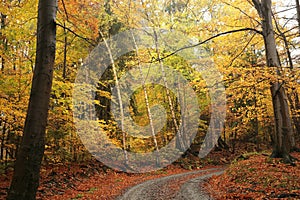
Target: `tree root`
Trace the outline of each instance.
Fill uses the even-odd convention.
[[[292,156],[288,153],[280,153],[273,151],[271,155],[269,156],[272,158],[283,158],[281,159],[283,163],[287,164],[291,164],[292,166],[296,166],[295,161],[297,160],[298,162],[298,159]]]

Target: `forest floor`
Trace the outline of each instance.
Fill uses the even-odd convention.
[[[283,163],[281,159],[270,159],[269,154],[259,153],[261,154],[254,153],[252,154],[246,154],[233,162],[225,171],[222,175],[212,177],[205,185],[206,190],[210,191],[211,195],[216,199],[253,199],[257,200],[274,199],[300,199],[300,153],[292,153],[291,155],[297,159],[294,165]]]
[[[212,168],[216,166],[208,162],[203,167],[198,160],[195,156],[192,167],[191,159],[181,159],[181,161],[160,170],[152,172],[137,174],[130,174],[113,170],[104,166],[99,162],[95,161],[83,164],[61,164],[42,166],[40,184],[37,194],[37,199],[44,200],[58,200],[91,199],[112,200],[119,196],[127,189],[133,186],[148,180],[188,172],[195,170]],[[5,200],[9,186],[12,176],[12,167],[7,172],[0,174],[0,200]]]
[[[129,174],[112,170],[95,161],[83,164],[60,164],[43,166],[41,173],[41,180],[37,195],[37,199],[58,200],[91,199],[112,200],[124,193],[127,189],[145,181],[182,173],[219,167],[227,167],[223,175],[217,176],[213,176],[205,185],[207,190],[217,199],[300,199],[300,181],[300,162],[297,161],[295,166],[288,165],[281,162],[280,159],[270,159],[267,155],[262,153],[244,154],[238,154],[244,156],[238,156],[227,151],[218,151],[209,154],[205,159],[201,159],[191,156],[184,158],[165,168],[154,172],[139,174]],[[0,174],[0,200],[5,199],[12,175],[12,170],[11,168],[5,173]],[[296,153],[292,155],[300,160],[300,154]]]
[[[123,172],[113,170],[105,166],[101,163],[95,160],[85,163],[78,164],[78,163],[51,164],[42,166],[41,171],[40,185],[37,194],[37,199],[42,200],[59,200],[86,199],[92,199],[111,200],[122,194],[127,189],[133,186],[148,180],[154,179],[181,173],[190,172],[194,170],[202,170],[210,168],[221,167],[229,163],[230,157],[234,156],[228,152],[215,152],[204,159],[200,159],[196,156],[189,155],[188,157],[182,158],[170,165],[160,170],[152,172],[137,174],[130,174]],[[6,198],[13,172],[12,166],[3,171],[3,165],[0,169],[0,200],[4,200]]]

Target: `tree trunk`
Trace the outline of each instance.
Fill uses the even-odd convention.
[[[292,120],[295,126],[296,131],[298,134],[299,136],[300,128],[300,119],[297,114],[297,110],[299,110],[300,109],[298,93],[297,94],[296,88],[293,87],[291,92],[288,93],[288,97],[290,104],[290,108],[292,115]],[[289,67],[291,71],[294,70],[293,62],[292,57],[287,39],[285,35],[280,29],[278,25],[278,23],[275,23],[276,26],[278,31],[284,42],[285,47],[288,59]],[[292,149],[295,148],[296,148],[295,145],[294,134],[292,137]],[[295,73],[292,73],[292,79],[293,77],[296,81]],[[300,7],[297,7],[297,13],[299,8]],[[298,4],[297,6],[299,6],[299,1]]]
[[[289,110],[288,101],[283,86],[278,83],[276,83],[271,86],[272,97],[273,99],[273,103],[275,118],[275,133],[274,138],[273,151],[271,157],[278,157],[283,158],[287,162],[291,162],[291,158],[289,154],[291,148],[293,144],[293,137],[291,121]]]
[[[63,77],[64,81],[66,79],[67,63],[67,54],[68,40],[66,26],[65,21],[64,24],[64,44],[63,59]]]
[[[272,67],[280,67],[280,63],[279,58],[277,53],[276,44],[273,27],[272,20],[272,15],[271,4],[272,6],[271,0],[260,0],[262,1],[257,0],[253,0],[254,5],[257,10],[259,15],[262,19],[261,24],[262,22],[262,29],[264,40],[266,55],[267,62],[267,66]]]
[[[299,35],[300,33],[300,7],[299,0],[296,0],[296,4],[297,16],[298,25],[299,31]]]
[[[31,92],[27,114],[24,129],[22,141],[16,160],[12,182],[9,191],[7,199],[12,200],[31,200],[35,199],[36,194],[39,183],[39,173],[44,152],[45,140],[45,135],[48,113],[48,109],[53,76],[53,69],[55,57],[56,41],[56,25],[55,20],[57,8],[57,0],[39,0],[38,9],[37,39],[36,56],[35,67],[33,76]]]
[[[284,158],[284,161],[291,162],[291,157],[289,154],[291,143],[291,139],[293,134],[291,120],[288,106],[287,102],[287,98],[285,94],[284,83],[280,84],[279,81],[271,84],[271,89],[273,106],[275,121],[275,129],[273,139],[274,139],[273,150],[271,157],[277,157]],[[265,47],[267,64],[268,67],[275,67],[279,76],[280,74],[280,62],[276,47],[276,43],[274,33],[272,21],[272,14],[271,7],[272,3],[271,0],[252,0],[257,11],[262,20],[261,20]]]
[[[295,99],[294,101],[295,103],[295,113],[293,118],[294,122],[297,132],[297,136],[300,136],[300,103],[299,96],[295,88],[293,88],[293,95]]]
[[[151,129],[151,134],[153,138],[154,146],[155,144],[156,156],[156,165],[159,166],[160,166],[160,162],[159,149],[157,140],[156,135],[154,124],[149,102],[148,93],[145,83],[144,81],[142,87],[143,87],[144,97],[146,105],[147,112]],[[140,61],[138,49],[134,35],[133,34],[131,30],[132,39],[133,37],[134,45],[135,49],[137,58],[138,60],[138,64],[140,75],[141,76],[143,81],[147,80],[146,79],[142,71],[141,61]]]
[[[117,71],[116,66],[114,61],[112,52],[110,47],[102,32],[100,30],[100,35],[102,38],[108,51],[112,67],[114,77],[115,81],[115,85],[117,92],[118,99],[120,112],[121,118],[121,123],[120,121],[122,136],[122,140],[124,159],[124,163],[127,168],[129,164],[129,160],[127,150],[127,144],[126,140],[127,136],[126,132],[124,130],[124,110],[121,93],[120,89],[119,80],[117,76]]]
[[[168,101],[169,107],[170,107],[171,115],[175,129],[176,139],[176,145],[177,149],[183,152],[186,150],[186,143],[183,138],[183,134],[180,129],[179,124],[179,123],[176,118],[175,110],[173,101],[172,101],[170,92],[168,86],[163,63],[161,59],[159,49],[158,38],[156,30],[153,27],[155,45],[155,49],[157,54],[157,59],[159,62],[161,68],[162,76],[164,83],[164,85],[166,89],[166,93]]]
[[[6,25],[6,21],[7,15],[6,15],[2,13],[0,13],[1,18],[0,27],[0,38],[2,41],[4,53],[5,54],[6,49],[7,51],[7,46],[8,44],[6,36],[2,33],[2,31],[5,27]],[[2,72],[4,71],[5,67],[5,59],[1,54],[1,63],[0,68]]]

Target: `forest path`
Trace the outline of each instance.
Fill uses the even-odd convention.
[[[214,175],[218,175],[224,172],[224,168],[212,168],[210,169],[193,171],[169,176],[155,179],[144,182],[133,187],[128,189],[123,195],[118,197],[117,200],[166,200],[170,199],[181,200],[200,200],[211,199],[211,197],[201,188],[201,184],[208,178]]]

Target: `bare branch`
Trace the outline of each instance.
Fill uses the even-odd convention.
[[[93,40],[82,36],[78,34],[69,28],[65,26],[58,23],[56,23],[56,25],[67,30],[73,34],[77,37],[83,39],[84,40],[93,46],[96,46],[96,44],[92,42]]]
[[[277,21],[275,18],[274,14],[273,13],[273,17],[277,31],[279,32],[279,36],[281,37],[284,42],[285,47],[288,58],[289,63],[290,67],[290,69],[293,69],[293,64],[291,54],[288,43],[286,36],[281,30]]]
[[[255,35],[252,35],[252,37],[250,39],[240,52],[233,58],[228,66],[228,67],[232,65],[237,58],[242,54],[249,45],[253,39]]]
[[[66,20],[69,21],[68,12],[67,12],[64,0],[62,0],[62,3],[64,11],[66,16]]]
[[[244,11],[240,8],[236,6],[232,5],[229,3],[222,1],[222,3],[223,3],[234,8],[235,9],[239,10],[239,11],[250,19],[254,20],[255,21],[259,24],[261,24],[259,21],[250,16]]]
[[[190,46],[186,46],[178,49],[171,53],[161,58],[156,59],[155,61],[159,61],[169,57],[176,54],[177,53],[186,49],[193,48],[201,45],[207,43],[207,42],[216,38],[222,36],[229,34],[240,32],[248,31],[252,31],[261,35],[262,35],[262,32],[253,28],[244,28],[240,29],[232,30],[220,33],[217,34],[203,41],[196,44]]]
[[[279,12],[274,12],[274,15],[276,15],[280,13],[282,13],[288,11],[289,11],[296,8],[296,6],[294,6],[283,10],[277,11]]]

